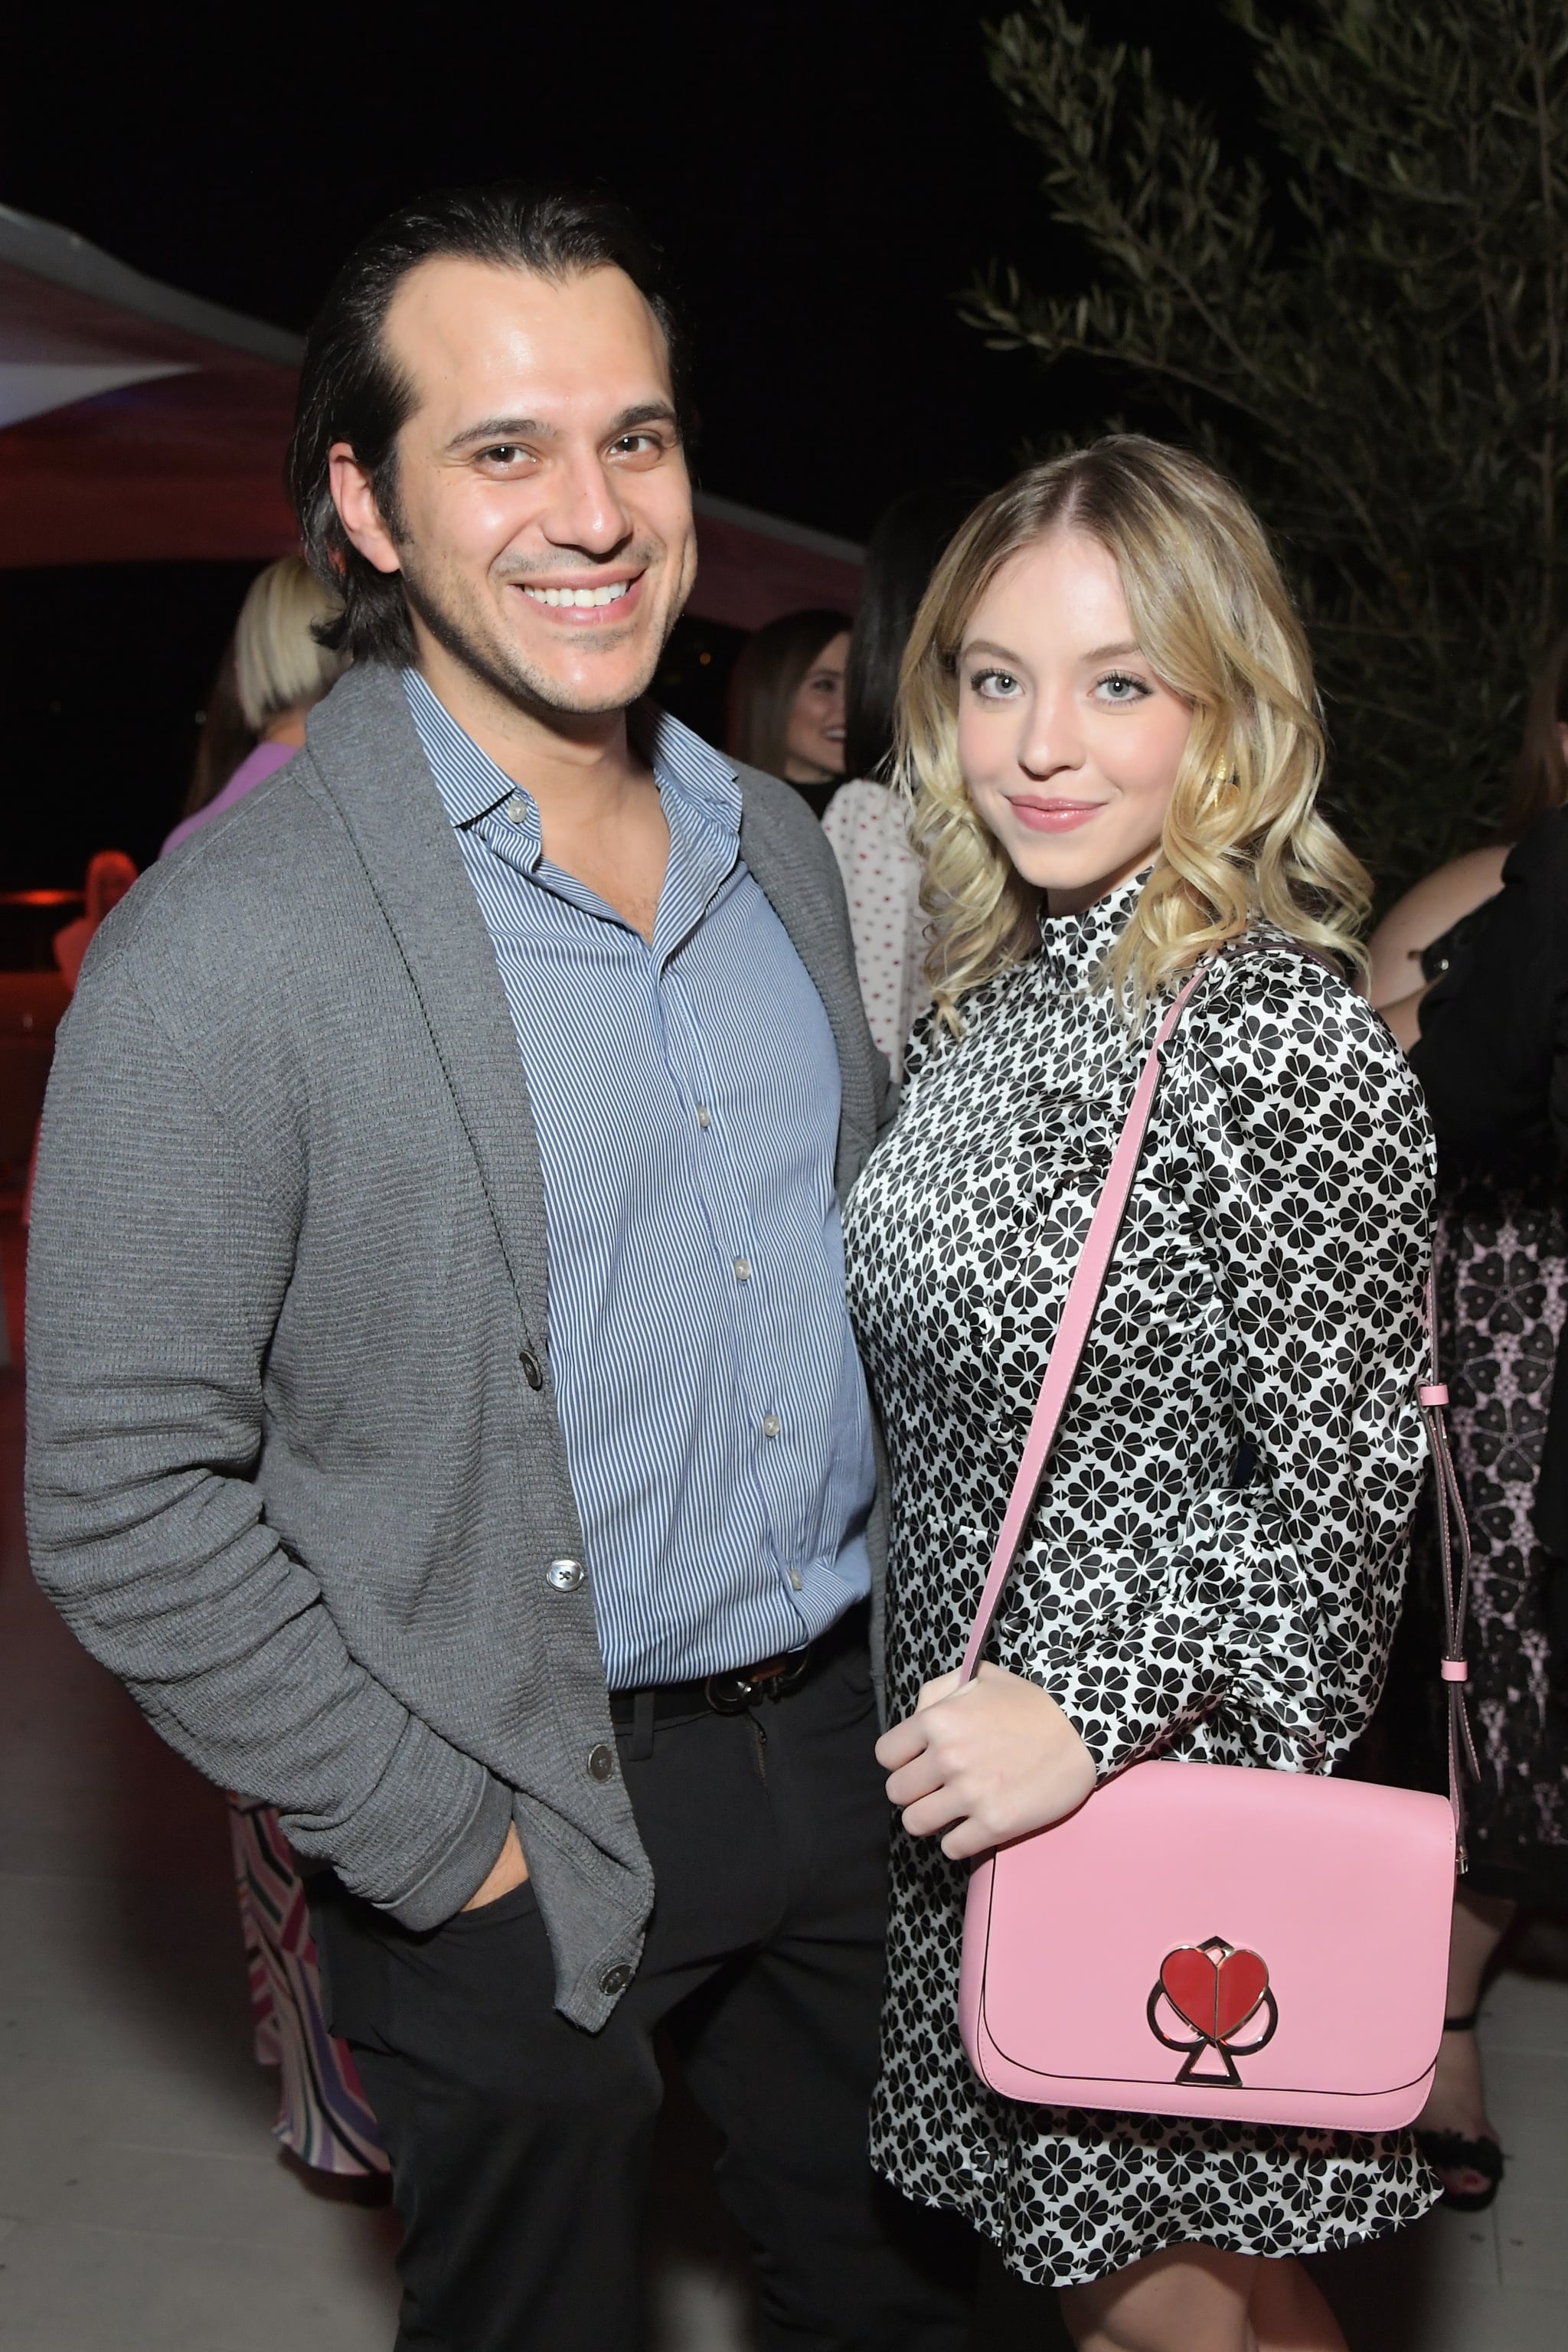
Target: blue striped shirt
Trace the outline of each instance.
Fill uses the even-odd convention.
[[[670,837],[652,946],[592,891],[544,858],[538,812],[410,669],[405,684],[412,713],[494,945],[531,1098],[547,1213],[552,1366],[610,1687],[633,1688],[757,1663],[821,1633],[869,1588],[865,1530],[875,1479],[867,1396],[845,1305],[841,1233],[833,1181],[841,1088],[835,1042],[822,1003],[783,925],[740,856],[741,787],[719,755],[667,714],[651,713],[647,742]]]

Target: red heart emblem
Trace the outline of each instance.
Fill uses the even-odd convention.
[[[1229,1950],[1216,1959],[1208,1948],[1181,1948],[1167,1956],[1161,1969],[1161,1986],[1173,2009],[1194,2031],[1218,2044],[1237,2032],[1259,2006],[1268,1987],[1268,1967],[1257,1953],[1244,1949]]]

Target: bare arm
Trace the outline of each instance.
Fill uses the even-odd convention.
[[[1371,972],[1367,992],[1371,1003],[1383,1013],[1406,1050],[1416,1034],[1414,1025],[1407,1039],[1391,1018],[1391,1010],[1412,999],[1417,1005],[1424,990],[1419,958],[1429,945],[1501,888],[1502,867],[1508,853],[1505,845],[1474,851],[1424,878],[1401,898],[1378,927],[1370,943]]]
[[[1381,1005],[1378,1009],[1395,1041],[1407,1055],[1419,1039],[1421,1008],[1433,982],[1425,984],[1396,1002]]]

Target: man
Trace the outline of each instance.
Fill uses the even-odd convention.
[[[647,247],[614,207],[498,188],[441,196],[384,223],[346,264],[310,338],[290,467],[309,555],[345,597],[340,640],[356,666],[310,719],[305,751],[142,885],[93,951],[58,1060],[34,1217],[29,1489],[37,1571],[85,1643],[121,1675],[164,1736],[217,1781],[278,1805],[298,1853],[330,1866],[312,1900],[336,2028],[350,2040],[393,2155],[405,2235],[403,2345],[460,2352],[602,2352],[637,2341],[636,2242],[660,2088],[651,2034],[665,2021],[724,2140],[723,2192],[755,2248],[768,2345],[950,2347],[957,2311],[904,2253],[862,2152],[878,2012],[884,1837],[864,1619],[876,1538],[870,1418],[843,1304],[837,1203],[877,1134],[887,1074],[866,1033],[833,856],[788,788],[731,767],[641,699],[694,576],[695,551],[670,316]]]

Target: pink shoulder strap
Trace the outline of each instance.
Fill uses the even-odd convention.
[[[1161,1053],[1209,967],[1205,960],[1184,984],[1162,1022],[1143,1066],[1065,1300],[1060,1320],[961,1670],[961,1679],[966,1683],[975,1673],[1050,1453],[1094,1318],[1131,1193],[1161,1075]]]
[[[1162,1073],[1161,1053],[1174,1033],[1189,1001],[1218,958],[1203,961],[1179,992],[1161,1023],[1143,1066],[1069,1287],[960,1672],[963,1683],[973,1678],[1003,1594],[1082,1358],[1130,1198]],[[1465,1865],[1460,1761],[1474,1774],[1478,1769],[1464,1696],[1468,1672],[1464,1653],[1469,1568],[1468,1536],[1444,1418],[1447,1397],[1437,1366],[1435,1280],[1428,1278],[1426,1304],[1430,1363],[1418,1394],[1432,1451],[1444,1587],[1445,1638],[1441,1672],[1448,1704],[1448,1778],[1462,1871]],[[1268,953],[1273,942],[1240,943],[1228,953]]]

